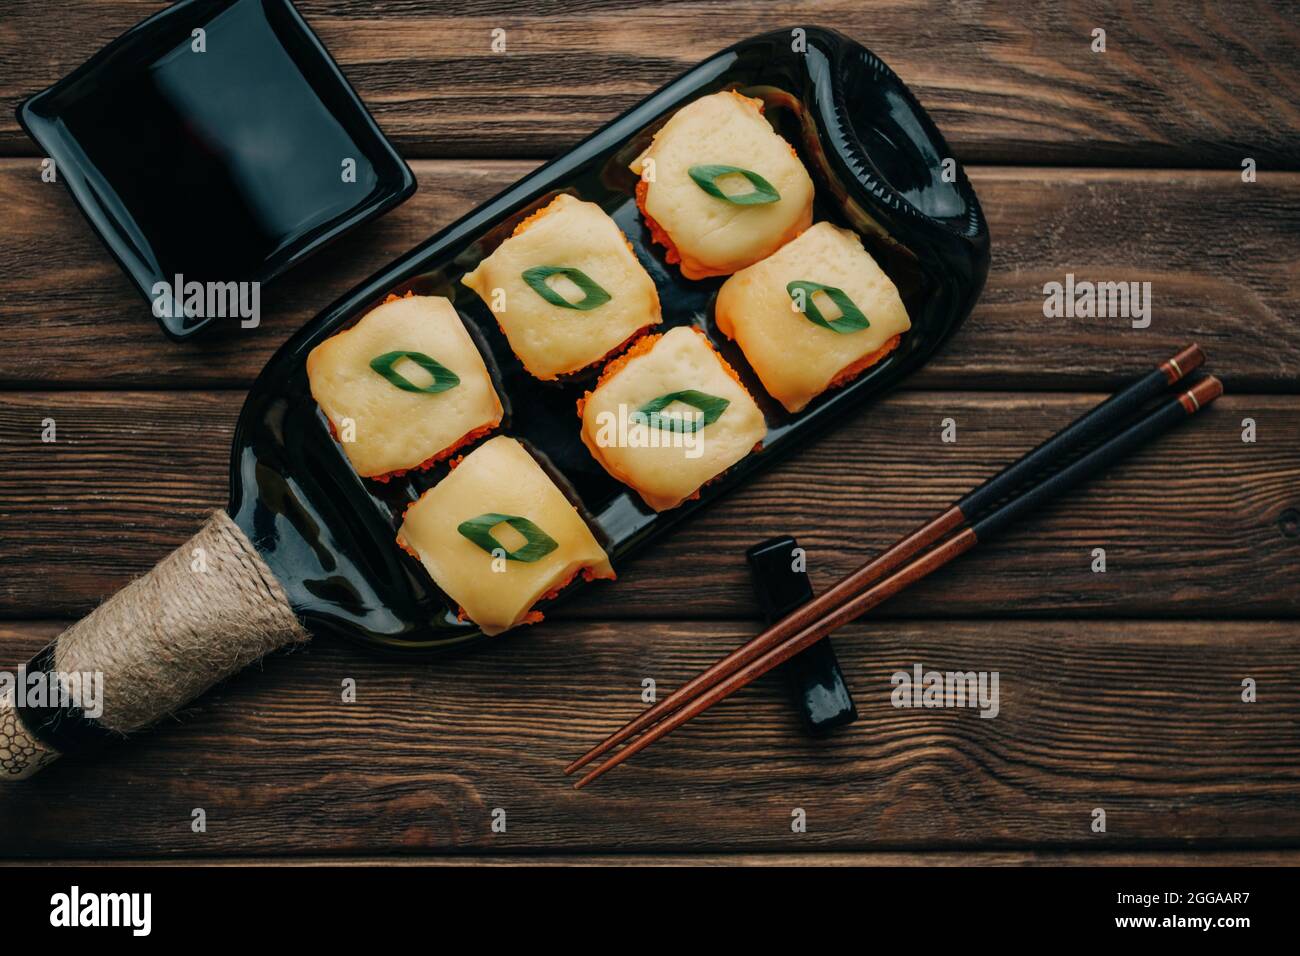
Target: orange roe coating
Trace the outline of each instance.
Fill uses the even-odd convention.
[[[391,480],[400,478],[410,473],[425,471],[452,455],[460,449],[491,433],[499,424],[499,422],[477,427],[464,435],[447,448],[413,467],[405,469],[398,469],[376,476],[370,476],[371,480],[386,483]]]
[[[533,212],[519,223],[514,229],[510,235],[513,237],[520,235],[526,231],[537,221],[552,213],[559,197],[540,209]]]
[[[586,391],[576,404],[577,414],[581,420],[587,403],[594,391],[599,388],[610,378],[626,366],[630,360],[651,350],[658,339],[662,338],[663,333],[643,337],[624,353],[609,362],[601,374],[592,390]],[[582,440],[592,454],[610,474],[622,483],[636,490],[636,484],[623,474],[606,459],[598,447],[594,447],[588,442],[584,432]],[[750,394],[736,371],[713,346],[704,332],[698,328],[690,327],[692,331],[701,336],[725,371],[746,393]],[[723,477],[732,470],[728,468],[704,482],[700,487],[684,498],[682,502],[700,499],[702,489]],[[762,450],[762,441],[758,441],[751,451],[757,452]]]
[[[511,238],[520,235],[542,218],[554,212],[554,207],[560,197],[558,196],[544,207],[532,213],[519,223],[511,233]],[[635,249],[625,235],[622,239],[629,251],[635,255]]]
[[[385,483],[409,474],[428,470],[460,449],[474,442],[493,431],[500,423],[499,419],[498,422],[477,427],[459,438],[452,445],[412,467],[403,469],[396,469],[376,476],[362,476],[372,480]],[[327,424],[330,435],[336,441],[340,441],[334,422],[327,418]]]
[[[749,393],[741,379],[736,371],[712,345],[703,331],[697,328],[692,328],[693,331],[705,338],[706,342],[725,371],[748,395]]]
[[[663,332],[640,338],[622,354],[613,359],[604,367],[593,389],[586,391],[577,403],[577,414],[581,418],[587,402],[594,391],[598,389],[628,364],[631,359],[651,351],[657,341],[662,338]],[[692,326],[690,330],[704,339],[706,344],[724,370],[746,393],[750,394],[736,371],[716,349],[702,330]]]
[[[662,338],[663,332],[651,335],[646,335],[634,342],[632,346],[620,355],[609,361],[602,371],[593,389],[585,392],[577,403],[578,414],[580,418],[586,403],[593,391],[599,388],[611,377],[626,365],[632,358],[650,351],[658,340]]]
[[[646,205],[649,184],[643,178],[638,180],[635,190],[635,199],[637,207],[650,231],[652,241],[666,248],[665,259],[669,264],[680,264],[684,275],[688,278],[696,280],[717,276],[731,275],[731,271],[712,269],[692,260],[685,263],[680,251],[666,231],[648,212]],[[734,90],[723,91],[743,101],[755,104],[760,115],[765,115],[765,103],[759,98],[747,97]],[[792,143],[785,141],[793,157],[802,163],[797,150]],[[800,235],[803,230],[798,230],[781,241],[782,246]]]
[[[538,598],[538,602],[553,600],[559,596],[579,575],[588,583],[600,579],[615,580],[617,576],[612,571],[608,576],[596,574],[595,570],[587,565],[577,569],[564,580]]]
[[[665,260],[670,264],[679,264],[682,260],[680,253],[670,236],[654,218],[647,212],[646,201],[649,185],[644,179],[639,179],[635,191],[636,204],[645,222],[651,233],[652,241],[666,248]]]
[[[901,334],[896,334],[880,348],[845,367],[833,378],[827,386],[827,390],[841,387],[849,383],[864,371],[884,358],[898,346],[901,340]]]
[[[644,203],[649,184],[641,179],[636,188],[636,203],[651,233],[652,241],[666,248],[665,259],[669,264],[678,264],[686,278],[696,280],[733,274],[735,270],[715,269],[707,267],[694,260],[684,261],[680,251],[673,242],[668,234],[648,212]],[[777,249],[801,235],[804,230],[792,228],[781,241]]]
[[[615,356],[630,344],[634,343],[654,325],[646,325],[634,332],[623,341],[608,351],[600,358],[577,370],[556,376],[558,381],[564,382],[585,374]]]
[[[610,349],[601,357],[581,368],[556,376],[559,380],[582,375],[604,362],[639,337],[656,323],[651,323],[635,331],[622,342]],[[535,222],[552,213],[559,197],[557,199],[531,214],[519,223],[512,232],[512,237],[519,235],[532,226]],[[493,316],[502,334],[508,338],[507,331],[494,311]],[[629,240],[624,235],[624,242],[630,252],[635,256],[635,250]]]
[[[611,580],[615,580],[617,576],[612,571],[608,576],[597,575],[591,567],[580,567],[551,589],[539,596],[535,603],[556,599],[580,574],[587,583],[601,578]],[[513,627],[541,623],[544,619],[543,611],[529,610]],[[457,621],[462,622],[470,620],[464,608],[457,605]],[[409,553],[415,554],[407,549]]]
[[[400,538],[397,538],[396,541],[399,547],[409,555],[419,561],[419,555],[413,548]],[[405,516],[405,510],[403,513],[403,519]],[[409,504],[407,510],[409,510]]]

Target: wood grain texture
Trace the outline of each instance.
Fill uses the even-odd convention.
[[[1300,174],[1264,174],[1259,183],[1245,184],[1233,173],[982,168],[972,173],[993,233],[993,263],[988,286],[974,313],[943,351],[908,383],[917,388],[1045,389],[1112,389],[1195,339],[1204,344],[1215,372],[1233,390],[1300,391],[1300,338],[1294,334],[1295,315],[1300,314]],[[265,290],[262,325],[177,344],[166,341],[147,308],[80,216],[63,186],[42,184],[34,160],[0,160],[0,200],[11,218],[0,236],[0,260],[8,265],[0,306],[7,334],[0,341],[0,388],[144,388],[247,387],[278,345],[349,288],[525,174],[533,165],[523,162],[441,161],[415,163],[421,189],[406,205],[344,239]],[[1064,282],[1067,272],[1091,281],[1150,281],[1153,302],[1151,327],[1135,330],[1125,318],[1045,318],[1043,312],[1045,282]]]
[[[943,622],[858,624],[841,631],[836,644],[862,719],[823,742],[804,738],[778,681],[764,679],[581,793],[559,773],[565,762],[637,710],[644,677],[670,688],[754,632],[736,624],[572,622],[502,641],[489,652],[419,667],[380,661],[326,640],[269,661],[208,694],[179,721],[104,754],[61,761],[25,785],[0,787],[0,854],[7,856],[370,854],[444,852],[734,851],[1036,849],[1037,850],[1300,847],[1300,625],[1293,622]],[[968,709],[897,709],[890,703],[890,674],[918,663],[929,669],[999,671],[1000,712],[989,720]],[[0,649],[19,660],[55,633],[57,623],[0,626]],[[357,680],[357,702],[339,704],[343,679]],[[489,815],[505,808],[508,832],[493,835]],[[207,833],[191,832],[191,810],[207,811]],[[807,833],[791,833],[792,809],[807,812]],[[1241,702],[1241,681],[1257,681],[1258,702]],[[1106,834],[1089,829],[1096,807],[1106,809]]]
[[[872,48],[907,82],[944,131],[957,156],[967,162],[1209,166],[1239,168],[1243,156],[1254,156],[1262,167],[1295,168],[1300,154],[1300,66],[1294,54],[1300,33],[1287,4],[1217,0],[1187,4],[1086,0],[1026,5],[915,0],[867,5],[855,0],[806,0],[751,4],[610,0],[544,0],[524,5],[496,0],[458,0],[431,5],[420,0],[300,0],[297,4],[389,136],[409,156],[541,156],[561,151],[698,62],[745,36],[802,24],[832,26]],[[165,5],[157,0],[68,0],[54,16],[41,0],[8,0],[0,43],[0,152],[34,154],[36,147],[18,129],[12,111],[20,100],[59,79],[124,30]],[[493,53],[490,46],[493,28],[506,29],[506,53]],[[1106,29],[1106,53],[1091,52],[1093,29]]]
[[[93,859],[40,859],[0,860],[0,868],[68,866],[113,867],[186,866],[240,868],[273,865],[297,868],[324,866],[357,868],[418,867],[535,867],[539,866],[590,867],[964,867],[1268,867],[1300,865],[1300,850],[1258,848],[1241,850],[1185,849],[1110,851],[1101,850],[829,851],[774,853],[717,852],[645,853],[538,854],[450,853],[437,855],[367,856],[277,856],[273,860],[257,857],[148,857]]]
[[[170,344],[61,187],[40,183],[36,146],[18,130],[12,108],[165,3],[159,0],[6,0],[0,25],[0,263],[0,669],[15,665],[185,539],[226,496],[229,445],[244,389],[292,331],[366,277],[713,52],[746,35],[807,22],[834,26],[877,51],[917,93],[972,176],[991,225],[994,255],[988,288],[970,321],[908,385],[729,497],[625,567],[616,586],[579,596],[547,623],[432,665],[390,661],[326,639],[231,679],[167,725],[111,752],[64,760],[25,786],[0,786],[0,858],[244,862],[681,864],[1295,865],[1300,853],[1300,495],[1300,26],[1289,4],[1079,0],[1020,5],[932,0],[725,3],[720,0],[448,0],[296,0],[421,181],[406,205],[340,241],[266,290],[262,328]],[[1132,461],[842,631],[835,642],[862,719],[824,742],[806,739],[777,679],[762,679],[580,794],[559,773],[565,764],[637,711],[644,677],[667,692],[757,631],[743,550],[763,537],[792,532],[808,550],[814,585],[823,589],[1120,385],[1195,338],[1230,395]],[[918,662],[930,669],[1000,671],[1000,715],[891,707],[889,674]],[[1070,273],[1083,280],[1152,282],[1153,323],[1043,317],[1043,286]],[[1244,184],[1237,173],[1244,156],[1258,160],[1259,182]],[[792,808],[807,811],[808,833],[790,833]],[[494,27],[507,30],[507,54],[489,52]],[[489,832],[494,807],[508,811],[507,833]],[[338,702],[343,679],[357,680],[357,703]],[[945,417],[957,421],[957,444],[938,441]],[[1258,703],[1240,702],[1243,679],[1258,681]],[[1089,51],[1093,28],[1107,30],[1107,53]],[[191,832],[193,808],[207,810],[208,833]],[[1241,443],[1243,418],[1257,420],[1258,442]],[[1107,549],[1107,573],[1090,571],[1094,547]],[[39,442],[45,417],[57,421],[58,442]],[[1107,810],[1107,833],[1090,831],[1094,807]]]
[[[1300,613],[1300,538],[1285,516],[1300,503],[1300,398],[1256,395],[1227,397],[1144,452],[997,541],[987,544],[879,609],[878,614],[907,617],[1040,615],[1257,617]],[[556,612],[565,617],[750,617],[754,614],[743,551],[763,538],[792,533],[808,551],[813,585],[822,590],[1093,405],[1102,396],[904,392],[871,406],[809,448],[761,475],[621,568],[617,584],[589,589]],[[79,616],[190,537],[208,509],[224,505],[228,487],[228,451],[242,396],[230,393],[51,393],[0,393],[0,617]],[[59,442],[41,443],[41,421],[55,420]],[[1256,419],[1258,442],[1242,443],[1241,421]],[[1107,573],[1092,573],[1093,548],[1106,548]],[[957,443],[940,442],[941,421],[956,421]]]
[[[269,358],[290,334],[348,289],[525,174],[534,163],[420,163],[421,186],[415,197],[381,220],[364,225],[266,289],[261,301],[262,325],[173,344],[164,337],[145,302],[81,216],[66,188],[41,183],[34,160],[0,160],[0,202],[9,205],[10,218],[0,237],[0,258],[8,264],[0,305],[13,349],[0,345],[0,385],[180,388],[204,385],[245,389]]]

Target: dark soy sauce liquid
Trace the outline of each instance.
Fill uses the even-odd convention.
[[[933,128],[885,77],[877,77],[854,102],[854,117],[882,128],[872,144],[875,176],[905,179],[887,201],[860,185],[855,167],[820,111],[836,68],[846,69],[863,50],[832,33],[810,30],[808,57],[791,53],[788,33],[770,34],[714,58],[567,154],[446,230],[343,299],[283,347],[256,382],[240,418],[232,466],[232,514],[256,544],[310,627],[392,650],[427,654],[459,647],[483,637],[472,624],[456,621],[454,605],[435,587],[422,566],[393,543],[405,507],[446,474],[446,465],[383,484],[357,477],[310,395],[304,362],[311,348],[379,303],[390,292],[448,296],[479,345],[507,410],[500,432],[520,438],[575,502],[620,570],[634,551],[826,427],[840,420],[923,363],[968,313],[982,286],[988,263],[988,235],[977,201],[965,180],[943,184],[937,174],[909,172],[912,164],[948,154]],[[913,324],[896,351],[844,388],[827,393],[793,416],[768,397],[738,348],[715,329],[712,301],[723,279],[687,281],[652,241],[633,201],[636,178],[628,167],[670,113],[689,100],[726,87],[764,98],[770,120],[799,153],[817,186],[816,219],[854,227],[899,288]],[[458,280],[507,237],[518,222],[562,191],[597,203],[616,220],[658,288],[665,320],[656,333],[681,324],[699,327],[738,373],[764,413],[769,430],[761,451],[750,455],[701,491],[701,498],[657,515],[596,463],[580,440],[575,402],[593,383],[595,371],[563,383],[539,382],[523,370],[485,304]],[[918,207],[952,212],[942,220],[919,216]],[[618,601],[618,584],[600,582],[609,600]]]

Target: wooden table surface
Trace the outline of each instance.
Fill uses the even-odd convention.
[[[692,3],[302,0],[298,5],[419,177],[415,198],[335,245],[267,290],[260,329],[171,345],[60,186],[41,183],[37,149],[16,127],[12,108],[162,4],[149,0],[71,0],[57,16],[39,0],[8,0],[0,23],[0,649],[0,667],[11,667],[187,538],[226,497],[228,449],[245,388],[286,336],[352,285],[715,50],[755,32],[802,23],[832,25],[874,49],[912,86],[968,169],[992,226],[993,264],[984,298],[948,347],[905,387],[726,499],[622,571],[617,602],[592,588],[551,620],[456,659],[418,665],[379,659],[325,638],[228,681],[169,724],[111,753],[62,761],[29,783],[0,788],[0,856],[55,858],[373,859],[473,854],[507,861],[543,852],[568,861],[607,854],[789,862],[1299,861],[1300,835],[1300,37],[1295,4],[1060,2],[1009,4],[916,2]],[[821,589],[1139,372],[1196,339],[1229,392],[1217,407],[999,541],[968,556],[835,638],[862,718],[825,741],[804,737],[778,680],[764,679],[581,794],[559,774],[565,762],[639,709],[643,678],[669,689],[758,630],[742,551],[767,535],[794,533],[808,549],[813,582]],[[999,671],[1001,712],[894,709],[889,674],[919,662],[929,669]],[[1151,327],[1135,330],[1126,318],[1044,318],[1043,285],[1066,278],[1152,282]],[[58,442],[40,442],[42,419],[56,419]],[[340,703],[343,679],[357,680],[357,702]],[[496,27],[506,29],[507,53],[488,48]],[[956,420],[957,442],[941,442],[943,419]],[[192,832],[193,809],[206,810],[207,832]],[[1092,572],[1094,548],[1106,549],[1106,573]],[[806,811],[807,832],[791,832],[794,809]],[[1096,27],[1106,30],[1106,52],[1090,50]],[[506,833],[492,832],[494,809],[506,810]],[[1256,161],[1257,181],[1243,182],[1243,159]],[[1257,701],[1242,702],[1244,680],[1256,682]]]

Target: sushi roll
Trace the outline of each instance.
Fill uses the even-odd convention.
[[[460,459],[447,476],[406,509],[397,543],[420,561],[438,587],[460,606],[462,616],[471,619],[485,634],[494,635],[518,625],[542,620],[542,615],[532,609],[537,602],[560,591],[579,574],[588,579],[615,577],[606,554],[579,513],[527,450],[514,438],[498,435]]]
[[[737,342],[767,391],[791,412],[798,412],[824,391],[847,383],[894,350],[911,323],[897,288],[865,249],[856,233],[822,221],[770,257],[735,274],[723,284],[716,299],[715,316],[719,330]]]
[[[767,433],[763,415],[734,372],[697,329],[679,326],[662,335],[646,336],[605,368],[595,388],[581,399],[577,408],[582,421],[581,437],[591,454],[614,478],[632,487],[654,511],[666,511],[697,495],[700,488],[750,453]]]
[[[527,371],[539,379],[551,380],[595,364],[662,319],[656,285],[637,260],[621,230],[598,205],[563,194],[515,228],[515,232],[461,281],[476,292],[494,313],[500,327]]]
[[[484,361],[454,307],[446,298],[408,294],[404,299],[392,296],[350,328],[331,337],[313,349],[305,360],[311,393],[329,421],[330,428],[358,475],[383,481],[406,472],[426,468],[494,429],[501,421],[503,410]]]
[[[733,92],[722,92],[701,98],[678,111],[656,134],[650,146],[632,163],[631,170],[641,177],[636,190],[637,203],[655,241],[666,247],[669,263],[679,263],[683,275],[691,279],[728,275],[765,258],[806,229],[812,222],[813,182],[791,146],[774,131],[762,114],[762,102]]]

